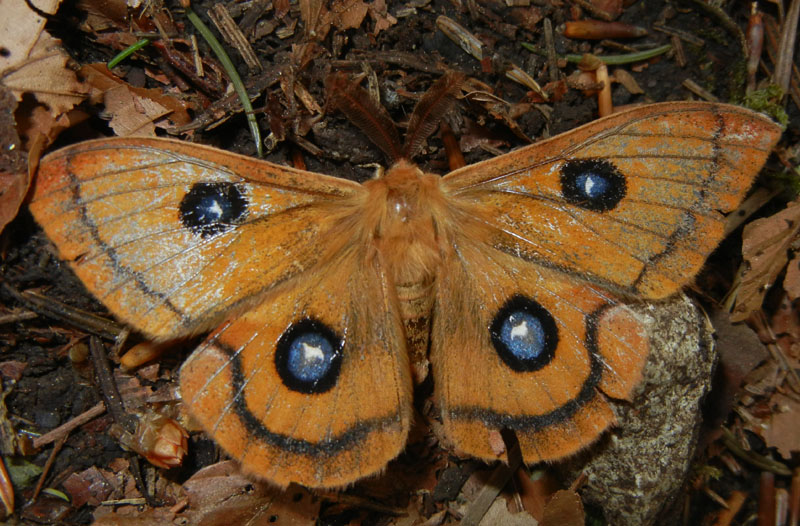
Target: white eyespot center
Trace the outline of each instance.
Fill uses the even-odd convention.
[[[584,188],[585,194],[588,195],[592,195],[592,191],[595,185],[595,180],[594,176],[589,175],[591,176],[586,177]]]
[[[208,210],[210,214],[211,215],[215,218],[219,218],[222,217],[223,213],[222,207],[220,206],[219,201],[215,200],[214,200],[212,205],[210,206]]]
[[[529,334],[529,328],[526,321],[524,319],[512,327],[510,335],[512,339],[527,339]]]
[[[302,359],[305,363],[309,364],[313,362],[320,362],[324,361],[325,357],[324,352],[321,347],[307,343],[306,341],[301,344],[303,354]]]

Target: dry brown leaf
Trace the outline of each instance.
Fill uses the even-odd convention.
[[[95,520],[91,526],[175,526],[175,513],[167,507],[147,508],[143,511],[129,507],[117,508],[110,506],[99,506],[94,511],[94,516]]]
[[[639,85],[633,76],[626,69],[618,68],[614,70],[613,76],[615,81],[623,86],[630,94],[645,94],[644,90]]]
[[[189,498],[189,508],[185,513],[191,524],[206,526],[229,526],[235,524],[258,524],[267,523],[288,526],[312,526],[316,522],[321,502],[300,486],[293,485],[283,490],[247,478],[239,472],[236,464],[231,461],[225,461],[200,470],[184,483],[183,487]]]
[[[0,59],[0,81],[12,90],[17,100],[21,100],[24,93],[32,93],[39,102],[47,105],[53,115],[57,116],[71,109],[85,98],[86,88],[77,78],[74,72],[67,67],[68,56],[61,46],[61,42],[44,31],[44,19],[32,11],[23,0],[0,0],[0,10],[3,14],[0,32],[4,37],[3,47],[8,50]],[[58,3],[51,1],[44,6],[36,6],[42,9],[56,9]]]
[[[777,392],[772,398],[770,402],[773,411],[769,424],[762,434],[764,441],[768,447],[775,447],[784,459],[791,459],[792,453],[800,452],[800,428],[797,424],[800,413],[800,402]]]
[[[369,6],[361,0],[334,0],[331,5],[331,11],[333,22],[339,30],[343,30],[354,29],[360,27],[368,12]]]
[[[751,313],[760,309],[766,292],[786,265],[788,258],[788,249],[800,230],[800,200],[789,204],[786,209],[770,217],[756,220],[745,226],[743,233],[743,257],[748,266],[743,275],[736,299],[736,303],[731,318],[735,322],[747,319]]]
[[[779,337],[785,336],[789,338],[792,343],[800,341],[800,311],[794,307],[794,299],[786,291],[777,304],[777,308],[769,319],[771,331]],[[797,264],[794,260],[789,263],[789,268]],[[787,278],[789,273],[787,269]]]
[[[0,19],[0,35],[4,36],[2,44],[4,52],[0,57],[0,73],[24,61],[29,55],[37,41],[46,21],[43,17],[32,11],[24,0],[0,0],[0,11],[3,15]],[[61,0],[42,0],[36,2],[36,7],[43,12],[54,14]]]
[[[64,114],[54,116],[44,105],[25,99],[20,110],[16,112],[17,129],[23,141],[23,149],[29,152],[39,151],[40,153],[49,146],[62,131],[84,121],[89,116],[84,112],[78,109],[74,109]]]
[[[141,97],[135,94],[125,85],[120,85],[105,92],[104,101],[107,114],[111,117],[109,125],[118,136],[156,136],[154,123],[162,117],[168,114],[169,110],[151,99]]]
[[[114,488],[109,482],[101,471],[97,467],[93,466],[79,473],[73,473],[61,484],[69,495],[71,503],[76,507],[80,507],[87,503],[93,506],[98,506],[102,502],[108,498]]]
[[[796,254],[790,262],[789,262],[783,284],[784,289],[791,300],[796,300],[800,295],[800,254]]]
[[[397,19],[389,13],[385,0],[376,0],[369,4],[369,13],[375,23],[372,33],[373,36],[377,36],[381,32],[396,24],[397,23]]]
[[[325,2],[321,0],[300,0],[299,3],[301,19],[305,26],[305,33],[309,40],[320,41],[324,39],[329,31],[331,26],[331,14],[325,6]]]
[[[591,0],[591,5],[598,10],[609,15],[611,19],[615,19],[624,12],[623,0]]]
[[[86,18],[84,24],[94,32],[99,33],[112,29],[128,29],[128,6],[125,0],[78,0],[77,7],[86,12]]]
[[[19,207],[27,192],[30,180],[27,170],[9,173],[4,171],[0,167],[0,231],[2,231],[8,223],[16,217]]]
[[[526,511],[522,511],[518,513],[512,513],[508,508],[505,499],[497,497],[479,523],[479,526],[537,526],[539,523]]]
[[[543,526],[583,526],[585,522],[584,510],[580,496],[573,491],[565,490],[560,490],[555,493],[545,507],[544,514],[541,524]]]
[[[0,138],[0,232],[14,218],[24,197],[27,192],[30,181],[25,154],[19,137],[17,133],[14,112],[17,106],[14,96],[8,89],[0,85]]]
[[[188,124],[191,119],[185,103],[157,89],[138,88],[131,86],[108,70],[105,64],[89,64],[79,70],[92,90],[91,98],[102,100],[106,107],[106,112],[111,118],[110,125],[118,135],[155,135],[155,127],[165,127]]]
[[[524,509],[528,511],[532,517],[541,521],[544,513],[545,506],[547,501],[560,487],[557,481],[548,471],[540,472],[536,478],[532,477],[525,469],[521,469],[516,472],[517,488]]]

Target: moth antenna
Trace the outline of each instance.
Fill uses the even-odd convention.
[[[443,116],[449,111],[456,100],[456,94],[460,89],[464,79],[464,75],[449,70],[429,88],[415,107],[410,118],[403,150],[404,157],[411,160],[419,151],[423,143],[436,129]]]
[[[344,72],[334,72],[326,77],[327,104],[329,108],[339,110],[369,138],[385,155],[392,165],[403,157],[400,145],[399,135],[396,125],[383,107],[374,103],[366,90],[359,85],[360,80],[351,80]]]

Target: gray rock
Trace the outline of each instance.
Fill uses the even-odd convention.
[[[695,450],[701,419],[701,402],[711,387],[713,370],[717,359],[712,334],[713,330],[704,314],[683,294],[662,302],[634,305],[632,309],[645,319],[650,333],[651,348],[643,379],[632,402],[620,402],[613,404],[619,423],[593,447],[557,467],[557,471],[567,483],[584,471],[589,479],[580,491],[585,502],[601,508],[608,523],[614,526],[639,526],[677,523],[665,512],[679,494],[688,476]]]

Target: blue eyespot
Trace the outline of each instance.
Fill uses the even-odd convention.
[[[581,160],[568,160],[561,168],[560,181],[564,198],[570,203],[592,211],[603,212],[614,209],[626,194],[627,187],[625,178],[611,162],[601,159],[585,159]]]
[[[520,372],[536,371],[547,365],[553,359],[558,342],[558,330],[554,318],[542,305],[531,299],[521,295],[515,295],[505,303],[495,316],[490,327],[491,340],[499,356],[512,370]]]
[[[214,235],[227,231],[243,221],[246,215],[248,205],[241,188],[234,183],[196,183],[182,199],[180,205],[180,218],[185,227],[205,238]]]
[[[335,385],[338,378],[341,365],[343,341],[328,326],[317,320],[310,318],[306,318],[291,325],[282,335],[277,344],[275,357],[277,370],[283,382],[289,389],[309,394],[317,394],[327,391]]]

